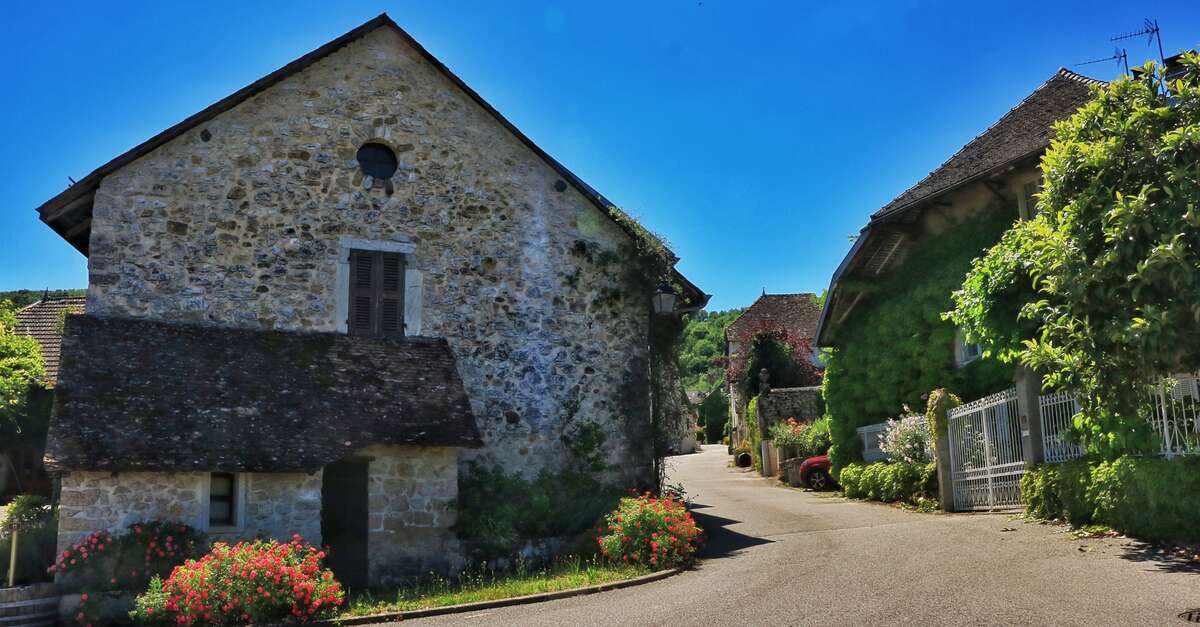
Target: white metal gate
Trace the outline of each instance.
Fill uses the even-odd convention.
[[[1020,508],[1023,503],[1020,491],[1020,480],[1025,471],[1016,388],[1013,388],[952,409],[948,413],[948,424],[954,504],[956,510],[988,510]]]

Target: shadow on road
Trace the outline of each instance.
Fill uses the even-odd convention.
[[[1143,563],[1163,572],[1200,574],[1200,561],[1190,559],[1190,552],[1186,555],[1180,555],[1176,553],[1176,549],[1143,542],[1138,542],[1122,548],[1121,558],[1132,562]]]
[[[694,503],[691,507],[694,519],[704,530],[706,537],[706,543],[699,556],[707,559],[732,556],[743,549],[772,542],[766,539],[745,535],[729,529],[727,527],[740,521],[695,511],[710,506]]]

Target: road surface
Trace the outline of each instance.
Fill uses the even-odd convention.
[[[836,496],[789,489],[747,472],[729,468],[723,446],[707,446],[702,453],[670,459],[671,482],[681,482],[695,501],[695,515],[710,536],[703,560],[696,568],[656,583],[569,599],[405,622],[416,627],[440,625],[606,626],[633,625],[1119,625],[1185,625],[1176,615],[1189,608],[1200,608],[1200,574],[1191,562],[1181,562],[1128,539],[1076,540],[1061,526],[1028,523],[1004,514],[919,514],[879,504],[852,502]]]

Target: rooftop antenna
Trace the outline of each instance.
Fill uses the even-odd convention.
[[[1125,48],[1115,48],[1112,56],[1104,58],[1091,60],[1075,64],[1076,67],[1081,66],[1106,62],[1109,61],[1116,61],[1119,67],[1123,67],[1123,71],[1125,75],[1129,74],[1127,55]]]
[[[1114,42],[1146,35],[1147,37],[1147,45],[1157,42],[1158,49],[1160,56],[1160,60],[1165,66],[1165,57],[1162,46],[1160,28],[1156,19],[1145,18],[1143,26],[1141,30],[1134,32],[1130,32],[1112,37],[1109,41]]]

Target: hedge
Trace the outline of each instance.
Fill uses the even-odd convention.
[[[1200,540],[1200,458],[1178,458],[1170,461],[1163,458],[1123,456],[1115,460],[1098,462],[1082,459],[1055,465],[1043,465],[1026,473],[1020,484],[1027,514],[1039,518],[1064,520],[1074,525],[1103,524],[1124,533],[1148,539],[1164,539],[1190,541]]]
[[[938,491],[936,462],[922,464],[877,462],[869,465],[849,464],[843,468],[838,476],[838,480],[846,497],[887,502],[901,501],[913,503],[919,498],[936,498]]]

